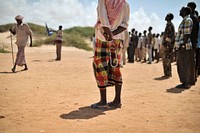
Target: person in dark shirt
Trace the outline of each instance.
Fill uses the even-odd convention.
[[[193,51],[192,49],[193,53],[193,57],[195,57],[190,61],[191,65],[190,73],[191,73],[190,83],[191,85],[195,85],[196,80],[197,82],[196,69],[196,58],[195,60],[196,54],[196,49],[198,41],[198,37],[199,27],[198,17],[195,13],[195,10],[196,6],[195,2],[190,2],[186,5],[191,9],[191,13],[190,16],[193,22],[192,33],[191,31],[190,38],[192,43]]]

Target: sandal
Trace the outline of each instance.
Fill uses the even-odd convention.
[[[109,107],[116,108],[121,108],[122,104],[120,103],[109,102],[108,105]]]
[[[95,109],[106,108],[107,106],[106,102],[105,104],[101,102],[97,102],[99,103],[95,103],[91,105],[91,108]]]

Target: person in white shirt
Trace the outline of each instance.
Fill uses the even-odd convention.
[[[138,38],[138,42],[135,52],[135,57],[136,61],[141,61],[142,57],[142,39],[141,35],[143,34],[139,33]]]
[[[127,30],[125,30],[124,33],[124,37],[122,51],[122,57],[121,66],[125,65],[126,63],[126,57],[127,49],[129,45],[129,34]]]
[[[146,32],[148,31],[144,30],[143,32],[142,41],[142,59],[143,59],[145,60],[141,62],[143,63],[146,62],[147,48],[147,39]]]
[[[58,30],[56,31],[56,35],[57,34],[54,42],[56,45],[56,56],[57,56],[55,60],[58,61],[62,60],[61,59],[61,52],[63,39],[63,35],[62,26],[60,25]]]
[[[154,48],[155,56],[156,61],[157,59],[156,63],[160,62],[159,61],[159,54],[160,50],[159,52],[160,48],[160,40],[159,36],[161,35],[157,34],[155,40]]]

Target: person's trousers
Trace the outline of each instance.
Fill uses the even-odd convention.
[[[191,73],[191,70],[193,66],[192,62],[193,62],[192,60],[194,59],[193,54],[193,50],[180,50],[180,48],[177,52],[177,69],[179,77],[181,83],[191,84],[191,80],[193,76],[193,73]]]
[[[200,75],[200,48],[197,48],[196,51],[196,69],[197,75]]]
[[[57,58],[55,59],[60,60],[61,60],[61,51],[62,43],[56,43],[56,52]]]
[[[152,63],[152,47],[153,46],[149,45],[148,50],[149,62],[150,63]]]

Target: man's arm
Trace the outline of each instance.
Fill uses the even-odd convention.
[[[14,35],[16,35],[16,32],[15,27],[12,27],[12,29],[11,27],[9,31]]]
[[[30,35],[30,47],[32,47],[32,35]]]
[[[112,33],[108,27],[103,27],[104,32],[104,36],[107,41],[110,41],[114,38],[113,37]]]
[[[114,36],[126,30],[127,29],[121,26],[120,25],[117,29],[112,32],[112,33]]]

